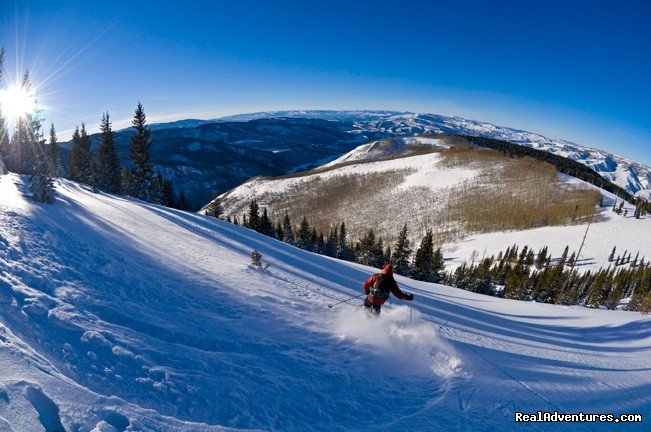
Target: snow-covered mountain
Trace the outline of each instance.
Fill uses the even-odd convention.
[[[222,218],[242,218],[248,211],[250,202],[254,197],[260,206],[266,208],[273,222],[279,222],[286,213],[296,225],[305,216],[317,230],[326,234],[333,226],[345,221],[350,241],[357,240],[370,229],[387,244],[393,245],[400,228],[407,224],[413,244],[417,244],[428,229],[432,229],[436,243],[442,247],[452,266],[471,261],[473,256],[497,255],[515,242],[538,249],[548,245],[552,254],[560,255],[566,246],[577,251],[589,220],[595,220],[585,246],[582,270],[597,270],[605,265],[613,247],[651,258],[651,246],[647,234],[651,234],[651,218],[636,219],[614,214],[611,209],[615,201],[622,202],[616,196],[585,182],[552,170],[540,163],[511,158],[476,148],[466,139],[456,136],[437,135],[387,138],[361,145],[331,162],[310,171],[277,177],[256,177],[215,198],[223,210]],[[632,216],[635,207],[626,203],[626,212]]]
[[[598,171],[601,175],[626,189],[633,194],[648,195],[651,182],[651,168],[600,150],[585,148],[565,141],[553,140],[531,133],[455,117],[385,111],[277,111],[232,116],[210,120],[183,120],[152,125],[153,136],[152,161],[166,176],[171,177],[179,188],[185,190],[193,207],[198,208],[206,203],[214,196],[238,185],[254,176],[276,176],[314,167],[333,160],[363,143],[387,137],[406,136],[428,133],[469,134],[501,139],[549,151],[578,160]],[[127,160],[130,130],[126,129],[117,133],[120,154]],[[92,135],[94,146],[98,141],[98,135]]]
[[[360,293],[360,282],[376,269],[319,256],[219,220],[91,191],[69,181],[57,181],[57,202],[51,205],[37,204],[26,198],[25,179],[12,174],[0,176],[0,431],[221,431],[227,428],[296,431],[386,430],[510,430],[547,431],[549,423],[514,424],[514,412],[607,413],[642,413],[644,423],[563,423],[563,430],[648,431],[651,378],[648,361],[651,351],[650,317],[636,313],[528,303],[483,296],[458,289],[397,278],[404,291],[415,293],[415,302],[386,304],[379,320],[368,318],[350,302],[331,309],[326,305]],[[268,269],[249,267],[251,250],[258,248]],[[619,240],[620,232],[604,230],[611,242]]]
[[[580,162],[588,166],[613,183],[622,187],[634,195],[651,198],[651,167],[613,154],[607,151],[586,147],[567,141],[548,138],[538,134],[463,118],[431,114],[422,114],[407,112],[383,111],[284,111],[255,113],[226,117],[222,120],[237,121],[248,121],[256,119],[280,117],[303,118],[319,118],[333,121],[352,122],[354,126],[351,131],[362,135],[370,133],[388,136],[405,136],[436,133],[472,135],[503,140],[557,154]]]

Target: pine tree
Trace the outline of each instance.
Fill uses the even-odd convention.
[[[135,131],[132,133],[130,141],[130,155],[134,166],[132,174],[132,194],[137,198],[147,201],[152,201],[154,197],[153,168],[150,158],[150,150],[152,145],[151,132],[146,123],[146,117],[142,105],[139,101],[132,122]],[[179,204],[181,200],[179,196]],[[187,200],[185,204],[187,208]],[[183,192],[184,201],[185,196]]]
[[[292,227],[290,219],[288,214],[286,210],[285,215],[283,221],[282,228],[283,234],[282,241],[286,243],[291,244],[293,245],[295,241]]]
[[[163,178],[163,184],[162,193],[159,198],[161,204],[167,207],[174,207],[175,203],[175,193],[173,184],[172,180]]]
[[[609,254],[608,260],[609,262],[613,262],[615,259],[616,250],[616,246],[614,246],[612,250],[610,256]]]
[[[51,124],[50,131],[48,146],[47,156],[48,162],[48,167],[49,171],[53,177],[58,177],[63,176],[63,166],[61,156],[60,146],[59,146],[55,129],[54,124]]]
[[[261,225],[259,210],[259,206],[256,199],[252,199],[249,204],[248,221],[247,227],[256,231],[260,231]]]
[[[284,237],[284,233],[282,225],[279,221],[276,226],[275,233],[276,238],[282,241],[283,241]]]
[[[434,252],[433,256],[433,260],[432,273],[434,283],[442,283],[445,273],[445,265],[444,258],[442,253],[441,248],[437,248]]]
[[[434,261],[434,255],[433,234],[431,230],[428,230],[422,240],[420,246],[416,252],[413,265],[412,274],[414,279],[423,281],[432,282],[434,281],[434,271],[433,267]]]
[[[53,203],[55,199],[55,190],[52,176],[49,170],[43,142],[38,142],[33,145],[38,149],[35,156],[35,164],[30,179],[30,183],[29,190],[34,200],[43,203]]]
[[[272,237],[274,237],[274,228],[272,223],[268,215],[268,212],[266,206],[263,210],[263,213],[260,219],[260,232],[265,235]]]
[[[112,194],[120,194],[122,190],[121,173],[120,160],[117,153],[116,138],[111,125],[109,113],[107,112],[102,115],[100,127],[100,144],[97,153],[97,159],[98,163],[97,172],[98,177],[97,181],[99,189]],[[163,185],[161,184],[161,190]]]
[[[91,170],[90,139],[85,129],[85,125],[82,123],[81,131],[77,126],[72,137],[72,145],[70,153],[69,170],[69,176],[71,180],[82,183],[89,183],[91,176]]]
[[[309,250],[312,248],[311,241],[311,237],[310,226],[308,222],[306,217],[304,216],[297,232],[296,245],[301,248]]]
[[[366,233],[359,241],[356,246],[356,262],[373,267],[381,267],[383,262],[383,252],[381,239],[377,242],[373,229],[369,229]]]
[[[319,236],[317,232],[316,227],[312,226],[312,229],[310,237],[310,243],[311,249],[313,252],[320,253],[320,251],[318,247],[318,244]]]
[[[6,163],[9,170],[17,173],[28,174],[32,174],[36,164],[36,155],[39,150],[36,146],[40,139],[39,134],[41,127],[40,111],[36,109],[32,112],[23,114],[17,119],[14,133],[10,141]],[[22,77],[21,90],[26,93],[31,93],[31,82],[29,73],[27,70]]]
[[[4,170],[8,167],[6,166],[8,159],[10,150],[9,133],[8,129],[7,122],[2,112],[0,110],[0,174],[4,174]],[[4,75],[4,68],[5,52],[4,48],[0,48],[0,89],[3,85]]]
[[[347,230],[344,222],[342,220],[339,230],[338,235],[336,238],[337,242],[336,251],[336,257],[340,259],[346,260],[350,260],[351,256],[349,248],[347,244]]]
[[[133,189],[133,170],[125,166],[122,171],[121,182],[122,189],[123,193],[130,196],[134,196]],[[175,202],[175,197],[173,201]],[[74,140],[74,134],[73,137]]]
[[[398,236],[391,259],[393,264],[394,272],[400,275],[407,276],[411,275],[411,266],[410,261],[412,253],[411,243],[408,237],[408,229],[405,223]]]
[[[538,254],[536,261],[536,266],[538,269],[542,269],[544,265],[548,258],[548,250],[547,246],[544,246]]]
[[[189,210],[189,204],[185,195],[184,191],[181,191],[176,202],[176,208],[180,210],[186,211]]]
[[[330,229],[324,246],[323,253],[328,256],[336,257],[338,253],[338,249],[337,245],[340,244],[339,241],[338,229],[336,227]]]

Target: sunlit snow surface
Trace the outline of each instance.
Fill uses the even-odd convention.
[[[361,281],[376,270],[311,254],[222,221],[89,191],[71,182],[58,181],[56,204],[38,205],[26,198],[24,180],[14,175],[0,176],[0,431],[40,431],[64,427],[66,431],[188,431],[221,430],[225,427],[271,430],[555,430],[547,424],[514,425],[514,411],[614,412],[651,413],[651,320],[643,314],[519,302],[486,297],[447,287],[397,278],[403,289],[416,295],[413,304],[392,300],[377,321],[358,309],[356,301],[329,309],[326,304],[359,294]],[[649,430],[649,418],[642,424],[593,425],[563,424],[562,430]],[[268,270],[249,268],[252,249],[261,251]]]

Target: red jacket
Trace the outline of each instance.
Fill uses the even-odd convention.
[[[374,286],[376,281],[380,274],[375,274],[370,277],[363,283],[362,287],[365,292],[368,296],[369,302],[375,306],[380,306],[386,302],[387,298],[378,298],[372,295],[368,295],[370,293],[370,289]],[[391,276],[389,281],[390,287],[390,291],[395,297],[399,299],[406,300],[407,296],[400,290],[393,276]]]

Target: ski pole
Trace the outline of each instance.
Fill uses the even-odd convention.
[[[332,304],[328,304],[328,308],[332,308],[337,305],[348,302],[349,301],[367,295],[366,293],[362,293],[362,294],[352,297],[349,298],[345,300]]]

